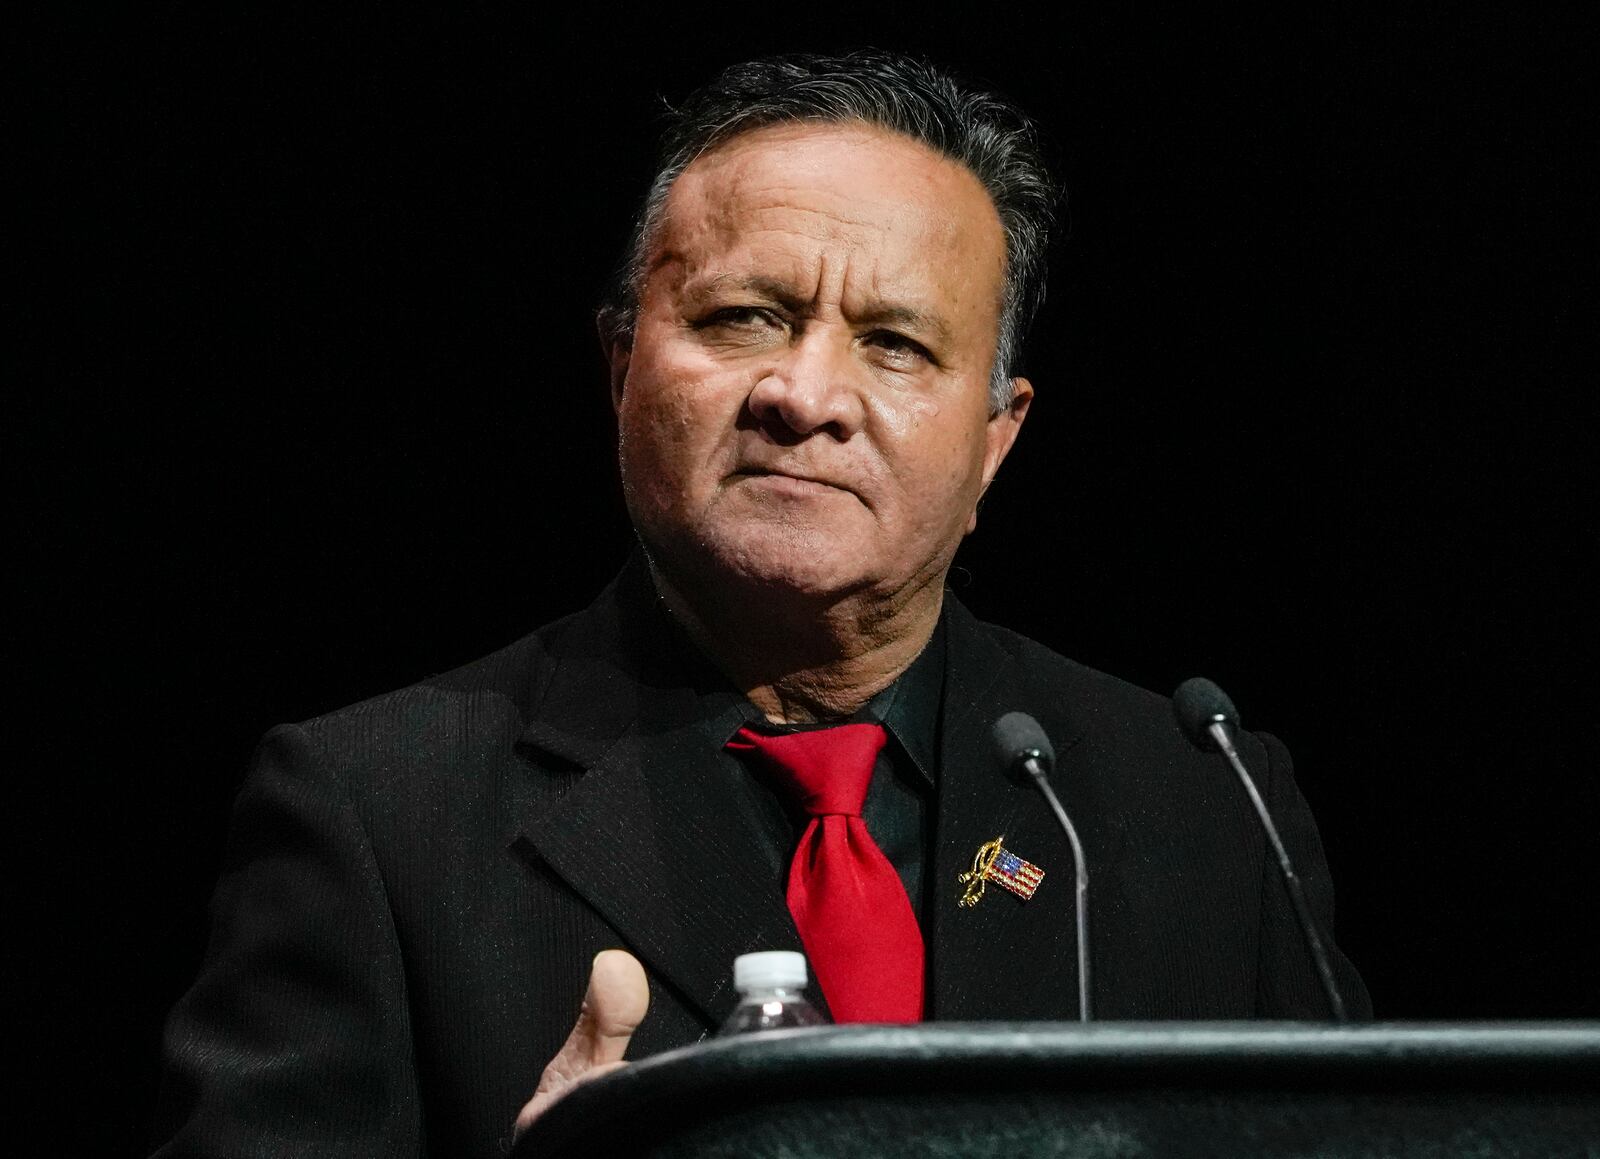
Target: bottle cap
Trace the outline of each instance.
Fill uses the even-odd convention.
[[[766,951],[739,955],[734,962],[734,980],[736,989],[742,992],[758,989],[780,988],[791,989],[803,988],[807,983],[807,964],[804,954],[792,951]]]

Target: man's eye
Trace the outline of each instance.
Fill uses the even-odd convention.
[[[701,327],[724,327],[742,329],[757,329],[779,325],[778,321],[769,310],[761,307],[736,306],[717,309],[702,320]]]
[[[879,350],[893,362],[898,365],[906,365],[932,363],[932,354],[919,342],[904,335],[889,331],[876,331],[866,337],[867,344]]]

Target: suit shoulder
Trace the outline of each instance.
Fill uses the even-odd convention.
[[[1050,696],[1079,724],[1108,742],[1166,754],[1170,760],[1207,763],[1209,757],[1195,748],[1178,727],[1170,697],[1077,662],[1022,634],[986,621],[973,622],[1029,673],[1030,680],[1048,689]],[[1284,743],[1272,734],[1241,731],[1236,738],[1247,764],[1261,776],[1291,775],[1292,761]]]
[[[555,656],[576,615],[560,618],[485,656],[405,686],[302,721],[295,727],[312,741],[347,758],[358,756],[370,758],[414,754],[437,759],[443,750],[458,751],[474,742],[504,748],[507,736],[521,730],[530,704],[536,702],[555,667]]]
[[[1049,684],[1058,695],[1074,696],[1088,703],[1139,715],[1156,714],[1165,723],[1171,721],[1171,705],[1168,697],[1074,660],[1035,640],[1011,629],[984,621],[975,621],[975,626],[1029,672],[1030,678]]]
[[[964,626],[980,635],[990,648],[967,649],[968,655],[981,656],[987,651],[992,662],[998,659],[990,649],[996,649],[1006,657],[1002,662],[1016,674],[998,685],[1010,706],[1030,711],[1058,744],[1082,739],[1090,752],[1137,754],[1142,762],[1167,768],[1188,767],[1202,757],[1179,731],[1168,697],[1067,657],[1041,643],[1008,628],[973,619]]]

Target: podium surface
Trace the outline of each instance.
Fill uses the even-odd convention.
[[[719,1039],[655,1056],[575,1090],[536,1122],[514,1151],[517,1157],[618,1155],[783,1157],[917,1155],[999,1157],[1267,1156],[1366,1157],[1600,1156],[1600,1023],[1338,1025],[1257,1023],[958,1024],[826,1027]]]

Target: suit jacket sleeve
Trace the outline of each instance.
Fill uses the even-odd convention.
[[[286,725],[264,738],[234,813],[228,858],[212,904],[213,934],[199,979],[174,1010],[167,1026],[162,1104],[158,1117],[159,1156],[404,1156],[424,1153],[404,973],[388,901],[361,823],[343,787],[299,728]]]
[[[1331,960],[1334,976],[1352,1020],[1371,1019],[1370,996],[1355,968],[1334,943],[1334,893],[1323,847],[1308,805],[1295,782],[1290,754],[1281,741],[1269,734],[1257,734],[1265,753],[1264,766],[1245,758],[1249,769],[1265,768],[1264,798],[1301,882]],[[1330,1009],[1275,858],[1269,847],[1263,866],[1261,930],[1257,976],[1257,1016],[1262,1018],[1326,1020]]]

